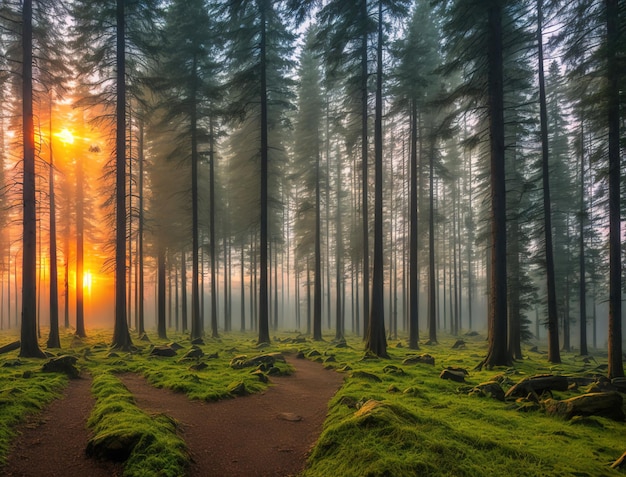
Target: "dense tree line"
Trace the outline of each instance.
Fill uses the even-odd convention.
[[[421,327],[435,343],[439,332],[488,328],[489,349],[484,366],[504,365],[522,357],[521,342],[533,338],[548,338],[549,361],[559,363],[561,349],[588,352],[588,327],[597,348],[599,303],[608,298],[606,329],[611,377],[623,375],[621,316],[623,235],[623,142],[626,7],[616,0],[538,1],[379,0],[339,1],[199,0],[189,1],[113,0],[52,2],[3,2],[1,20],[2,100],[2,224],[22,218],[23,231],[2,234],[2,324],[9,324],[16,304],[16,243],[22,258],[22,354],[37,356],[36,279],[48,257],[50,279],[50,347],[58,346],[57,234],[56,217],[70,217],[60,231],[65,244],[72,229],[81,234],[84,197],[73,201],[55,181],[53,117],[67,101],[111,140],[101,148],[111,155],[100,180],[109,193],[103,205],[110,221],[111,270],[115,270],[115,347],[130,348],[132,329],[140,336],[153,323],[162,338],[173,328],[202,340],[207,324],[213,338],[232,329],[235,310],[240,312],[240,330],[257,330],[259,342],[270,342],[270,329],[295,327],[321,340],[325,322],[340,340],[348,330],[363,336],[367,351],[386,357],[387,338],[406,330],[409,347],[418,349]],[[78,167],[60,181],[84,192]],[[146,295],[155,295],[154,316],[145,313]],[[45,190],[47,207],[36,207],[35,193]],[[37,220],[48,215],[49,231],[36,230]],[[70,246],[59,248],[68,274]],[[77,335],[85,334],[76,302]],[[49,136],[50,153],[35,140]],[[43,232],[50,246],[36,245]],[[35,181],[35,167],[48,171]],[[48,133],[39,119],[49,115]],[[65,278],[65,313],[70,308]]]

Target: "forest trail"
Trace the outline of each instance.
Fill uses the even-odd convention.
[[[283,477],[297,474],[304,469],[307,454],[318,438],[327,413],[328,402],[343,383],[343,376],[336,372],[324,369],[320,364],[287,356],[287,360],[296,370],[291,376],[271,378],[273,384],[265,392],[244,397],[209,403],[189,400],[183,395],[166,389],[154,389],[140,375],[128,374],[122,377],[122,381],[135,396],[138,405],[148,411],[164,413],[178,420],[182,425],[184,438],[191,451],[193,462],[190,475],[200,477]]]
[[[328,402],[343,383],[343,375],[324,369],[320,364],[287,356],[287,360],[296,370],[290,377],[272,377],[272,384],[264,393],[215,402],[190,401],[185,395],[165,389],[154,388],[141,376],[130,373],[119,377],[134,395],[138,406],[149,412],[164,413],[180,422],[184,438],[190,450],[193,460],[190,477],[283,477],[295,475],[304,469],[308,452],[319,436],[326,416]],[[90,390],[91,379],[71,380],[61,399],[55,401],[21,428],[1,475],[10,477],[117,477],[122,475],[122,467],[88,458],[84,453],[89,434],[86,422],[94,403]]]
[[[122,466],[107,462],[101,462],[88,458],[85,453],[86,444],[90,435],[86,422],[94,405],[95,401],[91,393],[91,378],[80,378],[70,380],[61,398],[54,401],[40,413],[35,415],[18,428],[20,433],[14,441],[6,466],[0,469],[2,476],[10,477],[122,477]]]

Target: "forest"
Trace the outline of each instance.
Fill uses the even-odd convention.
[[[117,374],[142,373],[152,385],[182,392],[193,400],[212,401],[233,395],[270,393],[272,368],[281,384],[307,370],[291,354],[323,363],[311,375],[333,368],[347,374],[320,405],[331,403],[322,436],[312,451],[304,475],[326,475],[348,456],[331,454],[334,426],[345,418],[362,431],[383,421],[438,427],[435,417],[419,416],[382,396],[395,392],[462,412],[438,378],[475,384],[454,392],[514,400],[524,413],[534,403],[551,416],[581,387],[590,385],[602,401],[582,405],[585,420],[574,440],[602,439],[623,429],[625,393],[622,306],[625,284],[622,257],[626,250],[624,153],[626,145],[626,1],[607,0],[1,0],[0,7],[0,353],[10,371],[17,363],[47,391],[35,400],[45,405],[76,384],[40,373],[43,360],[65,360],[70,378],[80,370],[91,376],[97,411],[108,393],[129,392],[131,384],[117,381]],[[344,470],[342,475],[438,475],[434,442],[428,449],[430,461],[384,462],[378,467]],[[440,475],[504,475],[518,453],[483,441],[480,450],[506,456],[501,468],[443,467]],[[577,465],[561,474],[562,460],[540,467],[546,456],[528,453],[528,475],[605,475]],[[133,454],[124,456],[125,475],[183,475],[181,469],[133,473]],[[254,381],[242,377],[243,354],[258,354]],[[617,460],[615,445],[593,441],[603,460]],[[512,383],[515,374],[527,378],[552,376],[546,384]],[[177,354],[176,342],[187,348],[178,368],[163,364]],[[4,422],[9,428],[32,413],[27,406]],[[443,372],[430,382],[418,357]],[[500,391],[480,388],[497,370]],[[0,463],[6,463],[9,447],[0,431]],[[9,387],[0,392],[0,404],[11,400]],[[481,412],[506,413],[490,402]],[[209,369],[186,369],[192,358]],[[594,438],[586,434],[596,423],[601,430]],[[10,387],[11,371],[0,382]],[[227,387],[239,380],[245,389]]]

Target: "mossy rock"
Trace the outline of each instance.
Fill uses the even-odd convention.
[[[204,356],[204,353],[202,349],[195,345],[182,356],[181,360],[196,359],[198,359]]]
[[[209,354],[205,355],[205,358],[208,359],[218,359],[219,357],[219,353],[217,352],[216,352]]]
[[[417,423],[417,417],[407,409],[399,405],[387,402],[371,399],[367,401],[354,413],[353,417],[359,427],[383,427],[401,425],[413,425]]]
[[[255,370],[251,372],[251,375],[257,377],[261,383],[268,383],[269,381],[269,379],[265,373],[264,373],[260,370]]]
[[[335,342],[334,342],[333,346],[336,348],[347,348],[349,347],[345,339],[342,339]]]
[[[366,380],[379,383],[383,381],[382,380],[381,378],[375,374],[364,371],[354,371],[351,375],[350,377],[355,379],[359,379]]]
[[[203,362],[199,362],[199,363],[194,364],[189,367],[190,370],[199,371],[205,370],[208,366],[207,364]]]
[[[271,376],[278,376],[282,375],[282,373],[281,369],[275,366],[272,366],[267,370],[267,374]]]
[[[393,365],[387,365],[383,367],[383,372],[387,374],[401,375],[405,375],[406,374],[403,369],[397,366]]]
[[[183,349],[184,347],[180,344],[176,342],[172,342],[167,345],[168,346],[173,349],[178,351],[179,350]]]
[[[176,356],[177,352],[172,348],[168,346],[164,346],[160,345],[161,346],[154,346],[150,352],[150,356],[169,357],[171,357]]]
[[[22,361],[19,359],[10,359],[3,362],[2,367],[8,368],[17,367],[23,365]]]
[[[250,394],[244,382],[242,381],[236,381],[227,386],[227,390],[229,394],[237,396],[244,396]]]
[[[152,341],[150,340],[149,336],[146,333],[142,333],[139,338],[139,341],[148,342],[148,343]]]
[[[202,338],[194,338],[191,342],[192,345],[204,345],[205,343],[204,339]]]
[[[111,352],[106,355],[107,358],[118,358],[121,356],[117,353],[115,352]]]
[[[411,386],[403,390],[403,394],[408,395],[415,397],[418,397],[423,395],[423,391],[417,387],[415,386]]]
[[[48,372],[61,373],[65,374],[71,378],[77,378],[79,375],[79,370],[76,366],[77,360],[76,356],[64,355],[58,357],[52,358],[48,361],[42,366],[42,372]]]
[[[392,384],[388,387],[387,392],[390,393],[399,393],[400,391],[400,389],[394,384]]]
[[[324,359],[324,363],[332,363],[337,361],[335,357],[336,356],[331,355]]]
[[[299,359],[305,359],[305,354],[301,351],[300,351],[296,354],[296,358]]]
[[[315,350],[311,350],[305,355],[309,358],[311,358],[321,356],[321,354],[319,351]]]
[[[340,404],[352,409],[356,409],[357,407],[358,400],[352,396],[347,396],[347,395],[341,397],[338,402]]]
[[[457,382],[465,382],[465,378],[466,374],[456,370],[450,369],[444,369],[440,374],[439,378],[443,379],[450,380]]]
[[[421,364],[435,365],[435,358],[428,354],[423,354],[421,355],[417,355],[409,356],[403,360],[402,364],[406,365]]]
[[[347,364],[344,365],[337,369],[337,371],[342,372],[347,372],[352,370],[353,368]]]
[[[230,367],[234,369],[241,369],[249,367],[258,367],[262,365],[269,367],[273,366],[276,361],[286,362],[284,356],[280,353],[268,353],[249,358],[245,355],[239,355],[232,358],[230,362]]]
[[[478,385],[471,389],[468,394],[472,396],[489,397],[500,401],[504,401],[505,393],[500,384],[496,381],[489,381]]]
[[[256,346],[257,349],[265,349],[271,346],[272,345],[268,342],[260,342],[262,343],[258,343]]]

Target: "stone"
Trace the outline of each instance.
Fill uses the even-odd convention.
[[[376,375],[375,374],[364,371],[356,371],[351,374],[351,378],[367,380],[375,382],[382,382],[382,379]]]
[[[590,393],[568,399],[561,401],[549,399],[545,403],[545,407],[548,415],[554,415],[562,417],[568,420],[575,416],[600,416],[623,422],[626,417],[623,410],[623,399],[620,393],[614,391],[601,393]]]
[[[403,369],[397,366],[393,365],[387,365],[383,367],[383,372],[387,374],[403,375],[406,374]]]
[[[488,381],[490,382],[481,383],[470,390],[469,395],[473,395],[483,397],[490,397],[497,400],[501,401],[505,401],[505,392],[497,381]]]
[[[466,344],[464,340],[460,339],[459,339],[453,344],[452,349],[464,349]]]
[[[204,345],[205,343],[203,339],[201,338],[196,338],[192,340],[191,339],[191,344],[194,345]]]
[[[554,390],[559,391],[566,391],[569,386],[568,378],[566,376],[556,375],[535,375],[522,380],[510,388],[505,394],[505,398],[516,397],[524,397],[530,394],[534,394],[540,396],[545,392],[550,392]]]
[[[77,360],[76,356],[65,355],[54,358],[52,358],[48,361],[42,366],[42,372],[48,372],[63,373],[72,378],[77,378],[79,375],[79,370],[76,366]]]
[[[189,367],[190,370],[199,371],[201,371],[207,368],[208,366],[207,364],[203,362],[199,362],[199,363],[194,364]]]
[[[230,394],[238,396],[244,396],[249,394],[244,382],[242,381],[238,381],[231,383],[227,388],[227,390]]]
[[[279,413],[277,417],[279,419],[291,422],[297,422],[302,421],[303,417],[294,413],[286,412],[282,412],[284,413]]]
[[[444,369],[440,374],[439,378],[444,379],[451,380],[457,382],[465,382],[465,374],[461,372],[451,369]]]
[[[414,355],[408,357],[403,360],[402,364],[408,365],[415,364],[422,364],[435,365],[435,358],[428,354],[424,354],[422,355]]]
[[[193,345],[191,349],[186,352],[181,359],[185,360],[188,359],[196,359],[200,358],[204,356],[204,353],[202,349],[197,346]]]
[[[164,346],[160,345],[161,346],[155,346],[150,352],[150,356],[171,357],[175,356],[178,353],[174,349],[168,346]]]
[[[172,342],[167,345],[167,346],[177,351],[184,348],[183,346],[176,342]]]
[[[269,379],[265,373],[264,373],[260,370],[255,370],[251,372],[251,376],[252,375],[258,378],[260,382],[267,383],[269,382]]]

